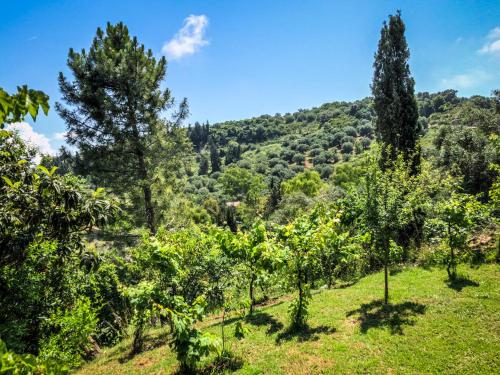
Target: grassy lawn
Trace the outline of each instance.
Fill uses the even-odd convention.
[[[244,374],[293,374],[378,373],[411,374],[434,373],[463,374],[500,374],[500,269],[498,265],[485,265],[477,269],[461,266],[458,271],[466,278],[452,285],[446,283],[446,271],[442,269],[409,268],[390,277],[391,306],[384,309],[380,303],[383,292],[383,274],[374,274],[349,287],[315,292],[310,307],[309,330],[300,334],[286,335],[288,299],[260,308],[248,323],[252,333],[240,341],[231,338],[230,344],[233,350],[243,361],[236,373]],[[177,362],[174,355],[160,338],[160,331],[152,332],[148,350],[132,358],[128,357],[130,341],[126,341],[115,347],[104,351],[99,357],[79,370],[77,374],[170,374],[177,370]],[[217,334],[221,331],[216,318],[204,321],[205,329]],[[234,320],[225,329],[232,335]]]

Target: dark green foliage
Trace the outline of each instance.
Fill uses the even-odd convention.
[[[209,163],[208,159],[205,155],[201,154],[200,157],[199,169],[198,173],[200,176],[203,175],[207,175],[209,170]]]
[[[482,199],[487,200],[487,193],[495,178],[496,172],[488,166],[500,163],[500,157],[498,151],[498,146],[495,142],[495,138],[500,134],[500,115],[496,112],[494,104],[489,99],[487,108],[482,108],[470,102],[463,103],[451,110],[449,114],[444,114],[434,120],[440,122],[445,120],[444,115],[456,119],[453,125],[444,125],[440,127],[434,140],[434,144],[438,152],[437,165],[447,170],[457,177],[463,178],[462,187],[464,191],[473,194],[482,194]]]
[[[300,153],[295,153],[292,159],[292,163],[293,162],[297,164],[301,164],[304,163],[305,159],[305,157],[304,155]]]
[[[345,134],[352,137],[356,137],[357,136],[357,132],[355,128],[351,126],[347,126],[349,127],[345,127],[343,130]]]
[[[342,148],[341,149],[343,154],[351,154],[354,149],[354,147],[352,143],[348,141],[342,144]]]
[[[79,157],[83,160],[82,168],[79,172],[91,176],[96,181],[113,188],[118,192],[130,191],[130,186],[139,186],[142,191],[146,221],[151,232],[155,232],[157,224],[153,199],[152,180],[156,168],[162,159],[162,143],[174,130],[187,114],[187,102],[183,101],[174,123],[170,124],[159,118],[162,112],[172,107],[173,100],[168,89],[163,91],[160,87],[166,73],[166,61],[164,57],[156,61],[152,52],[139,43],[136,37],[131,38],[127,27],[122,23],[112,25],[108,23],[105,32],[99,28],[88,52],[84,49],[79,53],[70,48],[68,56],[68,66],[74,77],[74,81],[70,81],[60,72],[59,83],[63,99],[69,107],[57,103],[56,108],[59,114],[66,122],[68,131],[67,141],[78,148]]]
[[[221,171],[220,170],[220,159],[218,150],[216,145],[214,141],[210,137],[209,144],[210,157],[211,165],[211,171],[212,173]]]
[[[373,132],[373,127],[370,125],[362,125],[361,127],[360,125],[359,132],[361,136],[363,136],[368,137],[366,136],[371,136]]]
[[[225,164],[228,165],[236,162],[240,159],[241,155],[241,147],[238,143],[234,141],[230,141],[227,146],[227,149],[225,159]]]
[[[282,199],[282,193],[281,180],[275,177],[271,177],[269,185],[269,196],[266,205],[265,213],[266,217],[267,217],[275,211],[280,203]]]
[[[202,148],[208,142],[210,133],[210,126],[208,122],[204,125],[201,125],[196,121],[194,127],[188,126],[188,135],[191,140],[193,144],[199,152]]]
[[[387,160],[394,160],[401,151],[405,156],[405,160],[413,160],[415,172],[420,161],[418,151],[415,156],[419,132],[417,103],[414,94],[414,81],[411,76],[408,62],[410,55],[405,36],[405,26],[401,18],[401,14],[399,11],[394,15],[389,16],[389,24],[384,22],[374,64],[374,74],[371,88],[374,98],[374,108],[377,115],[376,122],[377,139],[384,145],[382,163],[386,163]],[[391,146],[388,151],[385,146]]]

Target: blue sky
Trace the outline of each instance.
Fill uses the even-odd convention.
[[[245,118],[257,115],[291,112],[336,100],[353,100],[369,95],[373,59],[381,25],[389,14],[401,9],[407,28],[407,37],[412,56],[410,63],[418,91],[435,91],[455,87],[463,97],[475,94],[489,95],[492,89],[500,87],[500,1],[483,0],[479,1],[313,1],[276,0],[270,1],[192,1],[186,0],[164,1],[81,1],[18,0],[3,3],[0,15],[0,42],[2,53],[0,61],[0,87],[12,92],[21,83],[50,94],[52,104],[59,99],[57,77],[59,70],[67,74],[66,61],[68,49],[88,48],[98,26],[123,21],[134,35],[158,56],[166,54],[169,61],[166,83],[176,98],[188,97],[191,113],[189,122],[208,120],[212,122]],[[50,147],[57,148],[62,142],[60,135],[65,129],[64,123],[53,109],[47,118],[40,118],[34,126],[34,132],[43,134]]]

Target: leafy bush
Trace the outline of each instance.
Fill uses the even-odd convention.
[[[304,154],[298,153],[297,153],[293,156],[292,160],[294,163],[299,164],[303,163],[305,161],[305,157]]]
[[[339,146],[342,144],[342,140],[346,135],[346,133],[342,132],[338,132],[334,134],[333,133],[332,142],[332,146]]]
[[[349,127],[345,127],[343,130],[345,134],[352,137],[356,137],[357,136],[357,132],[355,128],[351,126],[347,126]]]
[[[206,356],[211,352],[220,352],[220,340],[209,334],[203,334],[193,326],[195,322],[202,320],[206,305],[204,298],[198,298],[192,306],[188,306],[178,299],[175,305],[175,309],[166,308],[162,308],[162,313],[166,315],[171,322],[172,332],[173,337],[170,344],[172,348],[177,354],[177,358],[180,363],[182,373],[192,373],[201,359]]]
[[[83,298],[77,301],[71,309],[66,311],[59,310],[48,318],[45,324],[45,330],[51,333],[48,338],[42,341],[40,348],[40,358],[60,363],[64,363],[71,367],[75,367],[79,366],[84,358],[89,358],[92,353],[92,340],[91,336],[95,333],[98,320],[96,311],[92,309],[90,299]]]
[[[20,355],[8,350],[6,345],[0,338],[0,374],[27,375],[31,374],[50,375],[60,375],[69,374],[69,368],[66,366],[53,361],[40,358],[29,354],[25,355]]]
[[[342,144],[342,153],[347,154],[351,154],[354,148],[353,144],[351,142],[347,142]]]
[[[301,192],[310,197],[316,195],[323,185],[321,178],[318,172],[309,170],[305,170],[304,172],[299,173],[291,179],[283,183],[283,191],[287,194]]]
[[[361,136],[368,137],[372,135],[374,130],[372,126],[367,124],[365,125],[361,125],[359,128],[359,133]]]

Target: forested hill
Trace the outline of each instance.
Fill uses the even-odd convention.
[[[373,101],[371,97],[351,102],[333,102],[309,109],[300,109],[293,113],[265,115],[248,119],[210,124],[189,124],[188,133],[194,148],[196,160],[191,168],[187,168],[188,184],[185,190],[198,204],[212,206],[216,201],[244,201],[249,192],[252,178],[257,186],[259,181],[267,186],[267,193],[275,185],[292,177],[305,170],[316,171],[323,181],[334,179],[334,185],[345,180],[344,171],[346,162],[351,160],[355,163],[358,156],[368,149],[375,138]],[[419,114],[418,122],[424,150],[437,164],[447,167],[454,165],[460,170],[487,170],[487,160],[492,161],[493,155],[486,155],[482,165],[470,166],[459,160],[462,152],[481,153],[486,150],[486,132],[466,135],[468,128],[477,128],[477,124],[488,118],[492,120],[497,102],[494,97],[475,96],[468,98],[459,97],[454,89],[435,93],[422,92],[416,95]],[[471,192],[481,192],[480,176],[474,176],[469,183]],[[462,137],[462,143],[451,143],[452,139],[457,140]],[[241,188],[235,188],[234,183],[238,179]],[[213,213],[214,209],[208,207],[208,211]],[[475,162],[479,159],[471,157]]]
[[[371,96],[354,102],[333,102],[309,109],[300,109],[293,113],[265,115],[243,120],[221,122],[212,125],[196,123],[188,126],[188,132],[200,159],[209,158],[211,138],[215,144],[223,165],[237,164],[247,169],[253,161],[257,172],[286,179],[295,172],[303,170],[304,165],[314,167],[325,179],[332,173],[332,164],[344,160],[348,160],[352,155],[359,154],[369,147],[375,136],[373,102]],[[456,90],[447,90],[437,93],[418,93],[419,123],[423,136],[429,127],[451,123],[458,110],[471,106],[483,109],[493,109],[495,104],[493,99],[480,96],[465,98],[458,97]],[[262,157],[255,156],[263,151]]]

